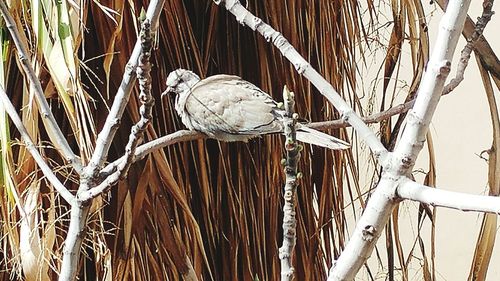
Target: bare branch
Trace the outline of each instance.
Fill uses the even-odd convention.
[[[78,198],[71,203],[70,220],[66,238],[64,244],[61,267],[58,281],[71,281],[76,280],[79,268],[79,262],[81,249],[84,237],[85,237],[87,228],[88,227],[87,222],[90,210],[91,201],[84,205]],[[85,185],[87,183],[81,183],[80,186]]]
[[[146,143],[138,147],[132,161],[133,162],[142,160],[146,155],[164,147],[181,142],[207,138],[207,136],[199,132],[187,130],[181,130]],[[376,123],[391,117],[392,116],[408,111],[414,104],[414,100],[398,105],[387,110],[362,118],[363,121],[367,123]],[[343,128],[351,125],[342,119],[336,119],[338,120],[315,122],[303,125],[310,128],[324,130],[338,128]],[[118,167],[126,157],[122,157],[109,164],[100,171],[99,178],[104,178],[116,172]],[[99,195],[94,190],[93,194],[88,196],[93,198]],[[89,197],[85,196],[87,201]]]
[[[141,160],[148,154],[167,146],[181,142],[207,138],[207,136],[200,132],[185,130],[181,130],[159,138],[142,145],[138,147],[134,156],[134,162]],[[413,100],[406,103],[395,106],[387,110],[362,118],[365,123],[376,123],[389,118],[395,115],[408,111],[414,105],[414,100]],[[348,127],[350,124],[343,119],[336,119],[338,120],[314,122],[303,125],[310,128],[322,130]],[[102,169],[99,177],[103,178],[115,172],[118,166],[124,159],[124,156],[107,165],[104,169]]]
[[[195,131],[181,130],[176,132],[149,142],[138,147],[134,157],[134,162],[141,160],[148,154],[167,146],[181,142],[207,138],[207,136],[201,133]],[[411,100],[411,101],[398,105],[384,111],[373,114],[362,118],[363,122],[368,124],[377,123],[398,114],[404,113],[411,109],[414,104],[415,100]],[[351,125],[343,119],[337,119],[337,120],[314,122],[303,125],[314,129],[323,130],[349,127]],[[125,159],[122,157],[109,164],[104,168],[102,169],[99,177],[104,178],[112,173],[116,172],[117,166]]]
[[[88,165],[81,175],[81,179],[75,202],[71,205],[71,217],[67,235],[64,246],[62,259],[61,272],[59,276],[59,281],[70,281],[75,280],[78,270],[81,248],[87,225],[88,216],[91,204],[91,199],[83,200],[88,190],[95,187],[99,171],[107,156],[112,141],[117,130],[125,108],[130,96],[131,89],[135,80],[134,71],[136,68],[141,49],[141,41],[137,40],[135,47],[127,65],[123,79],[103,128],[98,136],[94,153]],[[155,32],[158,25],[159,15],[162,9],[165,0],[152,0],[148,7],[145,19],[151,23],[151,32]]]
[[[485,68],[491,72],[491,73],[497,80],[500,79],[500,61],[493,50],[489,43],[484,36],[480,36],[474,47],[474,51],[478,54]],[[475,31],[475,24],[471,18],[467,17],[462,33],[464,37],[468,40],[472,35]],[[438,0],[436,1],[443,11],[445,10],[448,4],[448,0]]]
[[[494,12],[492,12],[493,0],[485,0],[483,3],[483,11],[481,17],[479,17],[477,22],[473,33],[469,39],[466,45],[462,51],[457,70],[455,77],[446,85],[443,91],[443,95],[447,94],[452,91],[463,81],[464,77],[464,72],[468,65],[472,51],[474,48],[476,43],[481,36],[487,24],[490,20]]]
[[[393,209],[398,203],[396,192],[397,187],[413,167],[417,156],[425,143],[425,138],[429,125],[442,93],[445,81],[450,71],[451,61],[461,32],[464,24],[470,2],[470,0],[451,1],[440,23],[440,28],[434,48],[419,88],[415,104],[406,119],[406,127],[396,146],[395,151],[390,156],[387,166],[383,166],[383,171],[381,179],[370,199],[363,214],[357,224],[353,235],[339,258],[330,270],[328,280],[352,280],[370,255],[388,220]]]
[[[360,138],[366,142],[376,157],[384,162],[387,151],[373,131],[366,125],[356,113],[342,98],[335,90],[332,85],[321,76],[294,48],[280,33],[254,15],[244,7],[241,4],[238,0],[213,0],[217,5],[224,3],[225,8],[234,15],[239,23],[244,24],[261,34],[266,40],[271,42],[279,49],[283,56],[287,58],[294,66],[298,73],[302,75],[310,81],[320,92],[324,96],[331,102],[340,113],[343,119],[350,124],[357,131]]]
[[[284,281],[292,280],[294,275],[294,269],[292,263],[292,258],[293,252],[296,242],[296,227],[297,223],[296,216],[296,191],[300,177],[297,172],[297,168],[300,157],[300,151],[302,146],[297,143],[296,134],[296,127],[298,115],[294,113],[294,93],[289,91],[285,85],[283,92],[284,105],[286,112],[283,123],[284,127],[285,139],[286,159],[283,159],[286,168],[284,168],[286,177],[284,189],[283,224],[283,243],[279,250],[279,257],[281,261],[281,280]]]
[[[10,117],[12,121],[20,133],[23,141],[28,151],[29,151],[36,162],[47,179],[54,187],[60,194],[66,202],[70,204],[74,201],[75,197],[71,193],[59,180],[48,165],[40,154],[33,142],[21,119],[16,110],[9,99],[3,88],[0,85],[0,100],[6,111]]]
[[[125,161],[121,162],[118,168],[118,171],[120,179],[124,179],[132,163],[135,151],[140,141],[142,140],[144,133],[152,118],[152,108],[154,104],[154,99],[151,94],[151,77],[150,73],[151,69],[150,59],[152,46],[152,39],[151,28],[149,20],[145,20],[142,25],[140,37],[141,39],[141,54],[139,60],[139,65],[137,69],[137,75],[140,86],[140,91],[139,100],[142,106],[139,108],[141,119],[132,127],[128,142],[125,150]]]
[[[196,131],[184,130],[180,130],[137,147],[133,158],[133,162],[143,159],[146,155],[164,147],[181,142],[206,138],[205,135]],[[106,177],[104,181],[95,187],[83,192],[78,196],[79,200],[86,202],[100,195],[108,190],[120,180],[119,174],[117,171],[119,165],[125,160],[125,156],[122,157],[107,165],[101,172],[102,175]]]
[[[397,195],[402,199],[408,199],[426,204],[460,210],[463,211],[471,211],[493,213],[500,214],[500,197],[492,196],[469,194],[434,188],[419,184],[408,179],[407,181],[400,185],[397,189]]]
[[[377,123],[387,119],[395,115],[400,114],[406,112],[412,108],[414,104],[415,100],[412,100],[407,102],[393,107],[384,111],[380,112],[361,118],[364,123],[368,124]],[[307,124],[306,126],[315,129],[323,130],[327,129],[342,128],[350,126],[348,122],[343,119],[336,119],[338,120],[316,122]]]
[[[108,152],[117,130],[124,111],[129,99],[132,88],[136,78],[134,74],[136,69],[141,48],[140,40],[138,40],[135,45],[132,53],[127,64],[125,72],[121,83],[108,116],[102,129],[98,136],[96,143],[96,147],[88,166],[86,168],[86,173],[90,175],[96,175],[107,158]],[[156,32],[160,13],[164,4],[165,0],[152,0],[149,5],[147,10],[146,17],[151,23],[151,29],[152,33]]]
[[[0,11],[6,23],[6,25],[16,46],[20,63],[25,73],[26,77],[29,81],[30,88],[34,94],[35,98],[37,102],[42,120],[46,128],[49,137],[55,146],[62,155],[73,167],[80,175],[83,169],[80,159],[75,155],[55,119],[46,100],[42,87],[29,61],[29,57],[28,52],[22,41],[14,20],[11,16],[5,1],[0,1]]]

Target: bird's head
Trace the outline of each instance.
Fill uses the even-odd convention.
[[[167,87],[165,91],[162,96],[168,93],[178,94],[190,89],[197,83],[200,81],[200,77],[193,72],[189,70],[181,69],[180,68],[174,71],[173,71],[168,75],[166,83]]]

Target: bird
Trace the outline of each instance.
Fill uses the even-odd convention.
[[[285,112],[273,98],[255,85],[237,76],[224,74],[214,75],[202,80],[198,75],[189,70],[179,68],[168,75],[166,83],[167,88],[162,95],[175,94],[175,109],[182,122],[188,129],[197,131],[220,141],[230,142],[241,141],[246,142],[250,139],[263,135],[282,132],[284,128],[283,121]],[[335,150],[341,150],[350,148],[350,144],[344,141],[322,132],[307,127],[302,124],[298,123],[296,129],[296,137],[299,141]]]

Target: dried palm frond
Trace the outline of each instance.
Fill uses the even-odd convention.
[[[277,280],[280,273],[278,251],[282,236],[281,217],[283,174],[280,163],[283,156],[282,137],[276,135],[241,143],[220,143],[213,140],[200,140],[176,144],[150,155],[130,169],[128,178],[92,206],[90,229],[85,244],[80,280],[104,279],[109,280],[180,280],[184,277],[201,280]],[[84,162],[94,150],[95,134],[102,126],[119,85],[129,56],[137,39],[140,11],[149,1],[50,1],[13,2],[10,8],[31,52],[30,57],[60,126]],[[153,123],[146,131],[145,141],[182,129],[171,98],[160,99],[168,73],[180,67],[192,70],[203,77],[221,73],[236,74],[255,84],[278,99],[284,84],[296,93],[296,110],[300,116],[311,121],[333,120],[339,117],[334,108],[303,79],[272,45],[245,27],[209,0],[173,0],[165,2],[153,58],[153,91],[157,100]],[[306,146],[298,168],[304,174],[298,192],[297,216],[298,224],[294,263],[297,280],[321,280],[326,279],[327,269],[342,251],[353,225],[348,222],[348,216],[358,217],[369,193],[361,186],[360,173],[367,169],[365,148],[356,144],[356,135],[346,129],[331,129],[328,133],[354,142],[353,150],[341,152]],[[359,93],[359,76],[370,52],[377,22],[374,2],[368,0],[362,5],[357,1],[317,1],[311,0],[253,1],[247,3],[249,9],[282,33],[290,42],[362,115],[365,111]],[[10,132],[5,119],[0,119],[2,180],[7,188],[0,190],[1,230],[0,264],[19,276],[23,267],[26,280],[39,279],[55,279],[68,221],[67,208],[44,180],[33,161],[22,145],[15,145],[9,153],[8,145],[19,136]],[[383,95],[371,98],[381,111],[393,105],[397,93],[391,79],[397,80],[401,50],[408,28],[413,74],[408,99],[412,98],[429,55],[424,12],[419,1],[393,1],[393,26],[385,60]],[[23,114],[24,121],[40,150],[65,184],[73,189],[78,180],[50,144],[28,86],[20,71],[10,44],[3,30],[0,39],[4,47],[0,76],[13,102]],[[123,155],[130,128],[139,118],[139,103],[137,95],[132,96],[107,160],[112,161]],[[26,234],[34,235],[37,243],[30,244],[34,258],[47,265],[31,277],[26,273],[33,267],[19,251]],[[388,147],[402,124],[386,121],[379,130]],[[30,199],[33,223],[23,227],[20,223],[26,199]],[[401,265],[405,266],[401,247],[396,247]],[[397,234],[388,244],[397,243]],[[389,232],[398,231],[397,223]]]

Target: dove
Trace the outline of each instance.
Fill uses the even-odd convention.
[[[212,76],[202,80],[192,70],[178,69],[169,74],[167,78],[167,88],[163,95],[167,93],[176,94],[175,101],[175,109],[183,124],[189,129],[203,133],[209,137],[225,142],[244,141],[263,135],[283,132],[283,121],[285,112],[272,97],[253,84],[237,76],[221,74]],[[349,143],[324,133],[307,127],[301,124],[297,124],[296,137],[299,141],[335,150],[349,149]]]

